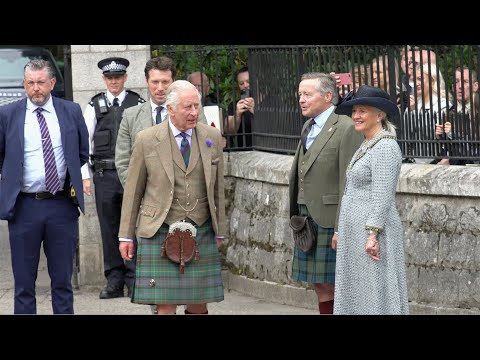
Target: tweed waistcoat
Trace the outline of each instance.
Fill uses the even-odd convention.
[[[172,133],[170,131],[170,147],[171,145],[174,164],[174,191],[172,204],[170,209],[164,222],[170,225],[175,222],[188,218],[192,220],[199,226],[206,222],[210,217],[210,212],[207,195],[204,169],[200,153],[195,129],[192,134],[192,141],[189,165],[187,169],[177,143]]]
[[[305,164],[307,164],[309,160],[311,152],[307,151],[304,155],[303,150],[304,149],[300,149],[298,161],[297,171],[298,175],[298,192],[297,203],[300,204],[306,204],[305,200],[304,189],[304,185],[303,187],[304,182],[305,170]]]

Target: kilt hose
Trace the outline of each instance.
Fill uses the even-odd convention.
[[[179,264],[172,261],[166,257],[161,257],[161,247],[168,233],[169,226],[164,223],[152,238],[138,238],[137,256],[135,283],[132,299],[133,303],[154,305],[167,304],[175,304],[180,305],[219,302],[224,299],[224,291],[221,270],[220,254],[217,248],[214,231],[211,225],[211,219],[201,226],[196,226],[197,232],[196,239],[200,255],[198,260],[194,259],[185,266],[184,274],[181,274]]]
[[[294,252],[292,268],[292,279],[296,281],[301,281],[309,283],[335,283],[336,251],[331,248],[331,240],[334,234],[334,228],[323,228],[314,222],[317,229],[317,243],[315,248],[306,253],[301,250],[296,246],[294,246]],[[307,207],[303,204],[299,204],[299,215],[309,215]]]

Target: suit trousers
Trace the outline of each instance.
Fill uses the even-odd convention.
[[[109,285],[122,289],[126,283],[129,289],[133,287],[135,276],[135,258],[131,261],[124,261],[119,250],[119,241],[118,237],[123,196],[123,188],[121,184],[116,169],[110,170],[103,170],[103,173],[95,172],[93,176],[95,187],[95,191],[96,207],[100,225],[103,248],[104,264],[104,274]]]
[[[16,202],[14,218],[8,222],[12,264],[15,285],[14,308],[14,314],[36,314],[36,293],[35,286],[42,242],[47,261],[48,271],[51,281],[52,308],[54,314],[73,314],[73,293],[71,281],[73,269],[73,260],[78,238],[78,223],[79,211],[69,198],[60,196],[52,199],[38,200],[32,197],[27,197],[19,195]]]

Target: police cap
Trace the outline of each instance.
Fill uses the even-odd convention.
[[[119,57],[111,57],[102,60],[98,62],[98,66],[102,71],[104,75],[122,75],[126,73],[126,69],[129,65],[129,61],[127,59]]]

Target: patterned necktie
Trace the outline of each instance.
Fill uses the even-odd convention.
[[[182,137],[180,151],[184,160],[186,167],[188,167],[190,152],[190,145],[187,138],[187,134],[185,132],[181,132],[180,134]]]
[[[309,120],[308,119],[308,123],[304,131],[302,132],[301,137],[302,144],[304,153],[307,151],[306,144],[308,135],[312,126],[313,126],[314,122],[315,122],[313,118]]]
[[[113,106],[119,106],[119,102],[118,98],[115,97],[113,101]]]
[[[41,132],[43,152],[45,172],[45,178],[46,190],[53,194],[55,194],[60,188],[60,182],[58,176],[53,148],[48,128],[44,117],[41,112],[45,109],[39,107],[35,110],[37,114],[37,120],[38,120]]]
[[[160,124],[162,121],[161,110],[162,112],[163,106],[158,106],[156,109],[156,124]]]

